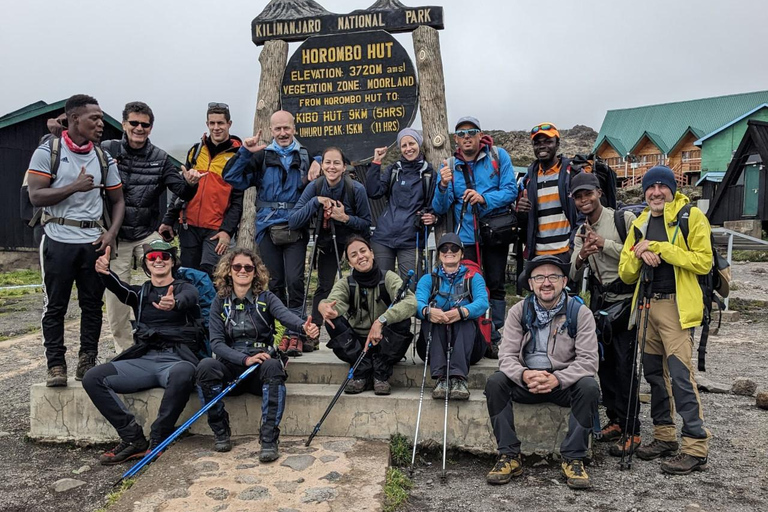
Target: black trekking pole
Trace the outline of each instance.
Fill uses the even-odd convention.
[[[463,201],[462,204],[456,230],[455,233],[458,234],[460,233],[463,222],[464,217],[467,209],[468,201]]]
[[[260,363],[248,367],[240,376],[239,376],[224,389],[212,400],[206,404],[196,413],[180,427],[149,453],[144,456],[140,461],[123,474],[121,478],[113,485],[118,486],[124,479],[129,478],[135,475],[145,466],[165,450],[165,448],[175,440],[197,420],[240,383],[258,368]]]
[[[339,252],[338,250],[336,233],[335,226],[335,222],[332,218],[330,221],[330,228],[332,236],[333,247],[334,249],[337,266],[338,275],[339,279],[343,278],[341,269]]]
[[[315,260],[319,238],[320,229],[322,225],[322,215],[320,215],[318,219],[314,234],[314,241],[310,257],[310,263],[305,282],[305,289],[302,304],[302,308],[301,310],[302,314],[306,314],[306,308],[308,297],[312,271],[315,264]],[[323,212],[322,208],[319,212]]]
[[[638,293],[638,311],[641,316],[644,312],[642,336],[638,327],[634,348],[634,356],[632,372],[630,380],[630,395],[627,407],[627,417],[625,421],[625,427],[620,441],[622,445],[622,454],[619,464],[620,470],[630,470],[635,446],[635,438],[634,434],[639,406],[639,383],[642,376],[644,350],[646,341],[649,312],[652,293],[653,267],[644,263],[641,275],[641,281]],[[627,435],[631,436],[630,449],[628,455],[626,445]],[[632,393],[636,380],[637,386],[636,392]],[[632,433],[628,434],[630,425],[630,420]],[[639,346],[639,364],[638,361],[638,344]]]
[[[447,343],[446,358],[446,368],[444,376],[446,385],[445,399],[444,422],[443,447],[441,482],[445,484],[447,479],[446,468],[447,442],[447,430],[448,410],[450,391],[450,366],[453,347],[452,332],[452,325],[447,323],[446,328]]]
[[[362,361],[366,354],[368,349],[372,348],[372,343],[368,343],[363,350],[358,358],[350,369],[344,381],[339,388],[331,402],[325,411],[319,422],[317,423],[305,444],[307,448],[319,431],[321,426],[340,397],[345,387],[348,383],[352,379],[357,368]],[[391,309],[396,304],[405,296],[406,292],[414,273],[413,271],[409,271],[408,277],[398,291],[393,301],[387,309]]]
[[[419,403],[413,445],[412,458],[409,470],[409,473],[412,477],[413,473],[416,455],[422,409],[427,370],[429,357],[429,353],[432,337],[432,324],[429,323],[427,335],[425,356],[424,359],[424,365],[423,376],[420,390]],[[435,304],[433,302],[427,306],[430,308]]]

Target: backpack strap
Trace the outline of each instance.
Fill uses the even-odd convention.
[[[614,223],[622,243],[626,241],[627,236],[627,232],[626,225],[624,217],[624,211],[617,209],[614,212]]]
[[[344,191],[347,198],[347,201],[350,205],[352,211],[346,214],[356,215],[357,211],[357,207],[356,202],[354,191],[354,184],[352,179],[345,173],[344,175],[343,182]]]
[[[357,310],[356,301],[357,283],[351,275],[347,275],[347,281],[349,288],[349,305],[347,313],[350,318],[356,316]]]
[[[394,167],[390,175],[388,194],[391,195],[391,192],[394,185],[399,179],[400,174],[402,170],[402,163],[398,160],[394,163]]]
[[[190,149],[190,153],[193,155],[190,157],[188,162],[190,167],[194,168],[196,165],[200,154],[202,150],[203,145],[202,141],[197,143]]]
[[[61,144],[61,137],[52,137],[48,140],[48,144],[50,152],[50,166],[51,184],[55,180],[57,176],[57,172],[60,165],[61,151],[60,152]]]
[[[523,308],[523,321],[522,326],[524,335],[532,330],[533,324],[535,317],[535,310],[533,301],[535,297],[532,293],[524,299]]]
[[[108,207],[108,202],[106,184],[109,168],[107,156],[104,150],[95,144],[94,149],[99,162],[101,173],[101,185],[100,194],[102,199],[104,227],[108,230],[112,226],[111,217],[111,213]]]
[[[578,330],[578,316],[580,308],[585,305],[580,296],[570,296],[566,295],[566,321],[564,325],[567,328],[568,337],[575,338]]]
[[[678,230],[682,233],[686,248],[690,250],[687,240],[689,232],[689,217],[692,206],[691,202],[683,206],[678,212],[676,219],[676,229],[675,233],[673,237],[672,243],[674,243]]]
[[[143,307],[143,303],[149,292],[149,289],[151,285],[151,281],[147,280],[141,287],[138,294],[138,305],[136,315],[136,323],[137,325],[141,323],[141,316]]]

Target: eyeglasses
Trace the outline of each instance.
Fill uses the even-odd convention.
[[[247,265],[239,264],[232,264],[232,268],[235,272],[239,272],[243,270],[247,273],[251,273],[255,271],[255,266],[253,265],[245,264]]]
[[[441,246],[439,250],[440,253],[445,254],[449,252],[456,253],[458,253],[461,249],[462,248],[457,245],[453,244],[446,244],[442,246]]]
[[[162,251],[155,251],[147,253],[145,257],[147,261],[152,262],[159,260],[166,261],[170,260],[172,258],[172,254],[168,252]]]
[[[472,128],[474,129],[467,129],[457,130],[454,134],[460,138],[469,137],[473,137],[480,133],[481,130],[476,128]]]
[[[140,126],[145,129],[147,129],[151,127],[151,123],[146,122],[142,122],[134,120],[130,120],[126,122],[133,127],[136,127]]]
[[[208,109],[217,108],[219,108],[229,110],[229,106],[227,104],[218,102],[210,102],[208,105]]]
[[[551,283],[555,283],[566,276],[559,274],[551,274],[549,275],[541,275],[531,276],[530,279],[539,284],[543,283],[545,279]]]
[[[540,131],[545,131],[554,128],[553,124],[546,123],[545,124],[541,124],[534,127],[531,131],[531,135],[533,135],[539,132]]]

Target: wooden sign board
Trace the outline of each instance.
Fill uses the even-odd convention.
[[[418,102],[418,88],[414,66],[404,48],[389,34],[382,30],[341,35],[313,37],[304,42],[291,57],[286,67],[280,91],[282,108],[295,115],[296,136],[312,155],[319,154],[328,146],[338,146],[352,162],[358,162],[372,158],[373,148],[391,145],[398,132],[412,123],[415,116]]]

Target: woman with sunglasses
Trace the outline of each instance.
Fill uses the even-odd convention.
[[[328,296],[335,281],[335,277],[341,273],[339,257],[351,235],[358,235],[369,238],[371,222],[371,213],[364,186],[345,174],[346,166],[349,162],[338,147],[329,147],[323,151],[321,163],[322,174],[306,186],[289,219],[289,229],[302,229],[315,219],[316,225],[316,262],[318,285],[314,293],[312,303],[312,315],[318,327],[322,326],[322,320],[317,308],[320,301]],[[304,352],[314,350],[319,340],[308,340],[304,345]],[[292,347],[287,350],[288,355],[302,355]],[[305,285],[309,287],[309,280]]]
[[[488,308],[488,294],[483,276],[477,272],[469,278],[467,267],[461,263],[464,253],[463,244],[458,234],[448,233],[442,236],[437,246],[440,264],[435,271],[422,277],[419,281],[416,292],[418,318],[424,320],[420,341],[420,354],[424,354],[426,337],[431,334],[429,357],[431,377],[438,382],[432,392],[433,399],[444,399],[446,392],[454,400],[468,400],[470,393],[466,382],[470,365],[479,361],[485,353],[486,344],[479,332],[476,319],[482,316]],[[446,368],[448,343],[452,346],[450,368]]]
[[[279,424],[284,410],[286,393],[284,362],[274,345],[275,319],[296,332],[302,331],[311,337],[318,337],[318,328],[311,321],[311,317],[305,322],[288,310],[274,294],[266,289],[270,276],[260,258],[248,248],[237,248],[223,255],[214,274],[214,282],[218,293],[211,306],[209,322],[211,348],[217,359],[207,358],[198,365],[196,380],[205,403],[209,402],[250,366],[260,364],[258,368],[229,393],[236,396],[245,392],[262,396],[262,417],[259,437],[261,444],[259,458],[261,462],[275,461],[279,456],[278,446]],[[224,408],[224,402],[220,400],[208,412],[208,422],[214,434],[214,450],[224,452],[231,450],[229,417]]]
[[[140,286],[123,283],[110,268],[110,247],[96,262],[95,267],[108,289],[123,303],[132,308],[136,319],[133,345],[108,363],[98,365],[87,372],[82,380],[83,387],[98,410],[117,431],[121,441],[117,446],[100,457],[101,464],[109,465],[144,456],[148,449],[152,450],[175,430],[175,425],[187,402],[194,387],[194,378],[205,330],[195,319],[199,317],[198,290],[194,285],[175,276],[177,264],[174,247],[160,239],[145,245],[142,267],[150,279]],[[145,438],[142,428],[117,395],[137,392],[156,387],[165,388],[156,419],[151,426],[149,443]]]
[[[398,270],[403,279],[410,270],[418,271],[418,254],[425,246],[427,227],[434,225],[437,219],[432,210],[432,197],[434,189],[434,171],[431,165],[426,161],[421,149],[423,141],[422,135],[414,129],[407,128],[400,131],[397,136],[397,145],[400,151],[400,158],[385,170],[380,166],[388,151],[386,147],[376,148],[367,173],[366,188],[369,198],[374,199],[387,197],[387,204],[377,220],[376,228],[372,236],[372,247],[380,266],[384,270]]]

